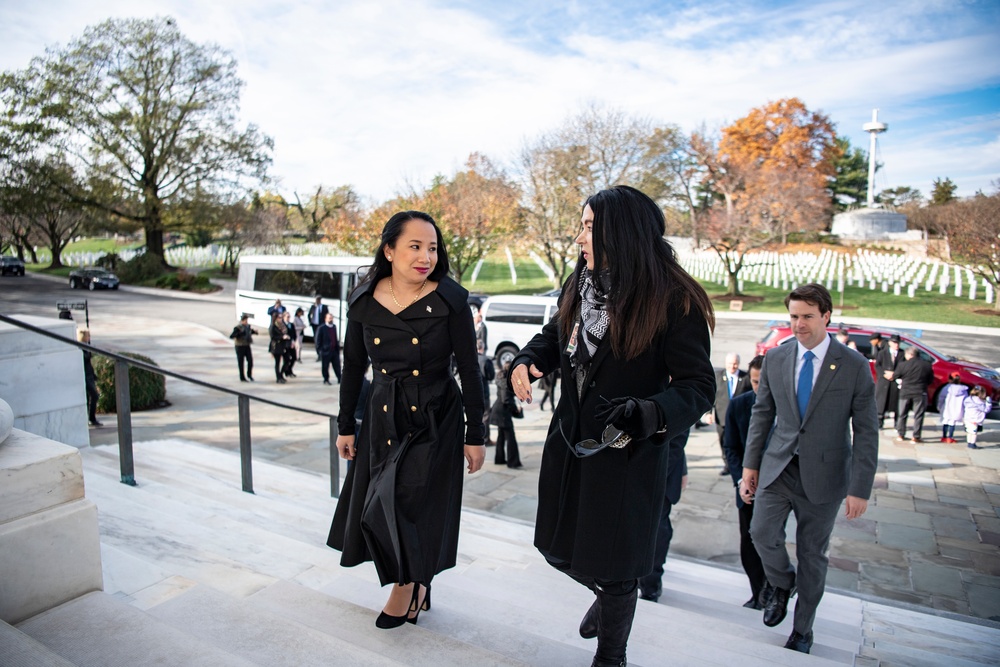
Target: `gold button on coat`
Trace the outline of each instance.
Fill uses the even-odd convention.
[[[385,405],[383,405],[383,411],[386,412],[387,412],[387,404]]]
[[[411,342],[415,345],[418,344],[418,339],[415,337],[413,337]]]
[[[416,370],[416,369],[412,371],[412,375],[415,376],[419,376],[419,370]]]
[[[381,373],[385,374],[387,373],[386,369],[382,368],[384,369],[381,369]]]
[[[416,412],[417,411],[417,407],[415,406],[411,406],[411,410],[412,412]]]
[[[381,342],[379,337],[375,337],[373,341],[375,345],[379,345],[380,343]]]

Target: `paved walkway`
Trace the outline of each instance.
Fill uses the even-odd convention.
[[[844,592],[1000,621],[1000,427],[991,421],[981,436],[982,450],[969,450],[963,445],[893,443],[894,431],[882,431],[878,473],[873,500],[862,520],[837,522],[831,547],[828,585]],[[335,414],[339,388],[322,386],[319,367],[308,352],[287,385],[276,385],[265,343],[255,345],[257,383],[239,383],[230,341],[218,332],[198,324],[117,316],[112,322],[91,318],[94,344],[149,354],[164,368],[264,397]],[[688,445],[689,485],[673,514],[675,530],[672,552],[730,568],[739,568],[737,520],[731,478],[719,476],[720,454],[714,429],[694,430]],[[137,441],[181,437],[235,451],[239,443],[235,398],[170,379],[167,385],[170,408],[133,414],[133,434]],[[538,466],[549,414],[531,404],[516,426],[524,468],[516,471],[492,464],[493,449],[488,449],[485,469],[466,480],[465,505],[528,521],[534,519]],[[329,421],[260,404],[251,404],[254,457],[316,471],[329,471]],[[117,443],[114,416],[107,415],[104,428],[91,429],[92,444]],[[924,434],[928,439],[939,433],[935,415],[928,416]],[[789,526],[790,539],[794,539],[794,526]]]

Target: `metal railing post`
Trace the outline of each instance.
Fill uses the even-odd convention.
[[[251,449],[250,408],[249,396],[241,394],[238,399],[241,468],[242,474],[242,491],[250,493],[254,493],[253,489]]]
[[[336,444],[338,433],[337,417],[330,417],[329,422],[330,431],[329,436],[330,469],[331,491],[331,496],[337,498],[340,496],[339,471],[339,461],[340,459]]]
[[[117,422],[119,441],[121,482],[132,486],[136,485],[134,469],[129,376],[129,367],[127,362],[121,359],[116,359],[114,363]]]

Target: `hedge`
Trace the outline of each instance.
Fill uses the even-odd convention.
[[[129,380],[131,411],[137,411],[166,406],[165,376],[129,365]],[[104,413],[117,412],[116,403],[114,359],[100,355],[94,355],[92,360],[99,392],[98,411]],[[121,355],[156,366],[153,360],[141,354],[121,351]]]

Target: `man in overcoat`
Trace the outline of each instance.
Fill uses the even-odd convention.
[[[878,352],[875,358],[875,368],[876,386],[875,395],[878,417],[879,429],[883,427],[886,412],[897,413],[899,400],[898,387],[896,381],[895,374],[903,363],[904,356],[900,348],[901,340],[899,334],[892,334],[889,343]]]
[[[793,630],[784,647],[808,654],[813,644],[812,625],[824,591],[830,538],[839,509],[846,497],[845,516],[851,520],[865,513],[877,466],[878,424],[870,366],[863,356],[834,340],[826,331],[832,310],[832,299],[824,286],[813,283],[794,289],[785,300],[796,342],[777,347],[766,353],[743,462],[741,496],[744,502],[755,502],[750,532],[774,592],[764,611],[764,624],[773,628],[785,618],[788,600],[798,591]],[[791,564],[786,547],[785,524],[789,513],[794,511],[797,522],[797,569]]]
[[[724,368],[716,371],[716,394],[714,408],[714,418],[724,465],[719,475],[730,474],[723,448],[725,424],[727,411],[731,400],[737,396],[750,390],[749,379],[746,372],[739,368],[741,359],[738,353],[731,352],[726,355]]]

